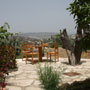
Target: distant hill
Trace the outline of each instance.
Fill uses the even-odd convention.
[[[55,35],[59,33],[51,32],[30,32],[28,33],[19,33],[19,36],[30,38],[35,39],[40,39],[41,40],[50,38],[52,35]]]

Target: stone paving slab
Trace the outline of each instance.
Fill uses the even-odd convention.
[[[43,89],[35,87],[29,87],[25,88],[25,90],[43,90]]]
[[[9,84],[6,86],[6,90],[43,90],[41,87],[41,86],[37,73],[36,69],[37,71],[37,63],[33,65],[31,63],[25,64],[25,59],[23,62],[21,59],[17,59],[18,69],[19,70],[11,72],[7,78],[6,82]],[[73,83],[71,82],[76,81],[85,80],[86,78],[90,78],[90,59],[82,59],[81,62],[82,60],[82,64],[80,65],[75,66],[71,66],[65,63],[69,63],[68,62],[67,58],[60,58],[59,62],[52,62],[52,66],[55,68],[59,67],[59,66],[65,70],[63,71],[64,73],[67,72],[73,72],[71,71],[76,72],[81,74],[76,76],[70,77],[71,76],[62,75],[62,83],[68,83],[66,82],[71,83]],[[45,62],[42,62],[40,65],[44,66],[45,64]],[[49,61],[48,63],[50,63]],[[59,70],[61,70],[60,68]]]
[[[12,86],[7,86],[6,90],[22,90],[20,87]],[[33,90],[33,89],[32,88],[32,90]]]

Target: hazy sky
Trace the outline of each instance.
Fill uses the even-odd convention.
[[[70,6],[68,5],[74,0],[0,0],[0,26],[4,24],[4,22],[8,22],[10,26],[11,27],[10,32],[59,32],[60,29],[64,29],[65,27],[67,29],[69,33],[73,33],[75,30],[75,24],[73,19],[71,15],[70,16],[70,12],[65,9]]]

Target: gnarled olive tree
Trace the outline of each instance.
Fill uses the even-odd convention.
[[[74,19],[76,23],[76,29],[77,29],[75,41],[75,45],[73,48],[71,45],[69,38],[67,34],[66,29],[63,30],[63,32],[61,32],[61,38],[64,45],[65,46],[69,61],[70,64],[73,65],[79,64],[80,62],[82,51],[83,49],[86,50],[89,48],[90,48],[90,0],[74,0],[73,3],[71,3],[69,8],[66,9],[69,10],[73,16]]]

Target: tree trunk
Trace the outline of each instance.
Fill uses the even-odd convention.
[[[78,26],[77,31],[76,38],[75,39],[75,43],[74,52],[76,60],[76,64],[79,64],[80,62],[82,51],[82,47],[81,43],[82,37],[82,31]]]
[[[61,39],[63,43],[66,50],[67,56],[68,56],[69,64],[74,65],[81,63],[80,62],[81,55],[82,51],[81,46],[81,34],[78,33],[80,33],[78,28],[77,32],[78,31],[76,36],[75,43],[75,47],[72,47],[71,43],[70,42],[69,38],[67,34],[66,30],[65,28],[61,34]]]

